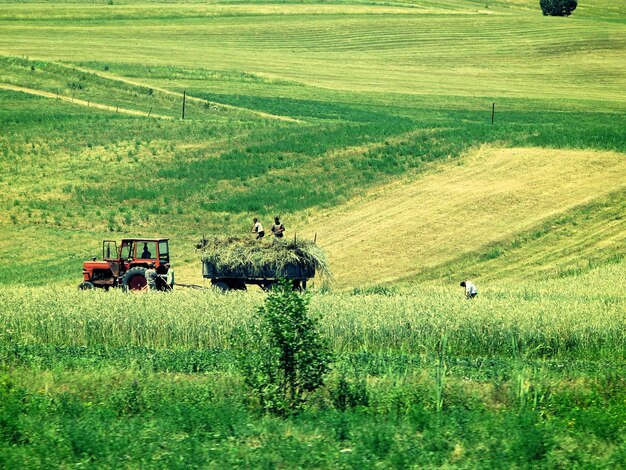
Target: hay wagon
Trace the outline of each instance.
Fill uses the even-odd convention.
[[[291,282],[295,289],[306,289],[307,281],[315,276],[315,267],[301,263],[288,263],[280,267],[271,266],[253,267],[253,266],[234,268],[220,267],[206,259],[202,261],[202,274],[204,278],[211,280],[211,284],[222,291],[235,290],[245,290],[247,285],[257,285],[264,290],[268,290],[281,279],[285,279]]]
[[[280,241],[267,242],[235,237],[214,237],[209,239],[203,238],[196,248],[202,251],[202,274],[205,279],[210,279],[212,285],[224,291],[233,290],[245,290],[247,285],[257,285],[265,290],[269,289],[281,279],[289,280],[296,289],[306,289],[308,280],[314,277],[317,271],[325,277],[330,275],[324,253],[313,241],[298,240],[294,238],[293,242]]]

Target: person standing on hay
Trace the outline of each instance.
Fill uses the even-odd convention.
[[[256,233],[256,239],[258,240],[263,238],[265,234],[262,224],[257,220],[259,219],[255,217],[254,219],[253,217],[253,225],[251,231],[251,233]]]
[[[460,286],[465,288],[465,295],[467,299],[472,299],[476,297],[478,293],[476,287],[472,282],[468,281],[461,281]]]
[[[274,217],[274,223],[271,228],[271,231],[274,235],[275,239],[279,239],[283,238],[285,229],[284,225],[280,221],[279,216]]]

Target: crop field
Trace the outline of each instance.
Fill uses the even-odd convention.
[[[572,17],[543,17],[537,0],[248,1],[86,0],[41,2],[0,0],[0,468],[374,468],[621,468],[626,459],[626,3],[612,0],[581,0]],[[284,418],[265,413],[248,391],[238,363],[267,294],[254,290],[228,293],[178,288],[171,293],[79,292],[82,261],[102,254],[101,240],[128,237],[169,237],[176,281],[206,286],[195,245],[202,236],[240,237],[248,234],[253,216],[268,226],[277,213],[287,226],[286,237],[316,241],[326,252],[333,278],[310,282],[309,310],[334,353],[329,375],[301,413]],[[477,299],[465,300],[458,282],[470,278],[480,287]]]
[[[581,274],[573,287],[570,279],[534,282],[504,290],[486,289],[471,303],[444,289],[390,289],[386,291],[312,295],[311,311],[322,319],[322,333],[330,339],[336,358],[327,386],[313,397],[310,410],[291,420],[258,415],[248,400],[236,367],[236,352],[246,347],[238,338],[253,325],[252,311],[263,301],[261,293],[218,294],[192,291],[129,296],[119,292],[80,292],[64,288],[53,293],[41,288],[14,287],[0,291],[3,310],[0,320],[3,407],[3,437],[7,445],[0,456],[8,466],[57,466],[69,462],[105,466],[278,466],[335,467],[543,466],[618,467],[624,463],[626,331],[623,326],[626,298],[620,293],[626,286],[623,262]]]

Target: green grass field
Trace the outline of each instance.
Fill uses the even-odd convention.
[[[571,18],[543,17],[536,0],[268,2],[120,1],[0,2],[0,418],[0,468],[87,467],[97,468],[249,467],[362,468],[618,468],[626,465],[624,390],[626,207],[626,5],[613,0],[582,0]],[[222,295],[178,289],[171,295],[126,296],[119,292],[77,292],[82,261],[100,253],[101,240],[135,236],[169,236],[178,281],[203,284],[195,242],[203,235],[243,235],[256,215],[267,225],[280,213],[290,236],[316,238],[328,253],[334,280],[329,289],[314,281],[310,312],[319,315],[336,357],[326,385],[301,415],[283,420],[265,415],[247,397],[234,357],[246,347],[236,340],[265,298],[260,292]],[[463,300],[459,280],[475,278],[481,294],[473,303]]]
[[[107,467],[234,466],[381,467],[558,467],[615,468],[624,464],[624,367],[626,335],[623,325],[624,263],[594,269],[576,278],[528,283],[508,289],[486,289],[472,303],[445,289],[424,288],[313,295],[311,310],[322,317],[322,333],[330,339],[336,358],[326,386],[311,399],[311,407],[296,418],[284,419],[261,415],[246,397],[234,356],[246,345],[237,340],[243,330],[251,329],[253,309],[261,303],[264,295],[250,292],[229,295],[192,291],[127,296],[120,292],[78,292],[74,289],[5,288],[0,293],[4,311],[0,318],[3,409],[2,419],[5,447],[0,455],[7,466],[58,466],[70,463]]]

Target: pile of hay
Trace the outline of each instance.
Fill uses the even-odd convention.
[[[324,251],[311,241],[285,241],[277,239],[267,240],[257,240],[249,238],[233,237],[214,237],[203,239],[201,243],[202,259],[213,266],[218,271],[224,272],[239,273],[246,277],[262,277],[262,273],[273,272],[278,277],[289,277],[287,274],[294,265],[301,267],[306,271],[311,272],[315,271],[322,277],[329,279],[331,275]]]

